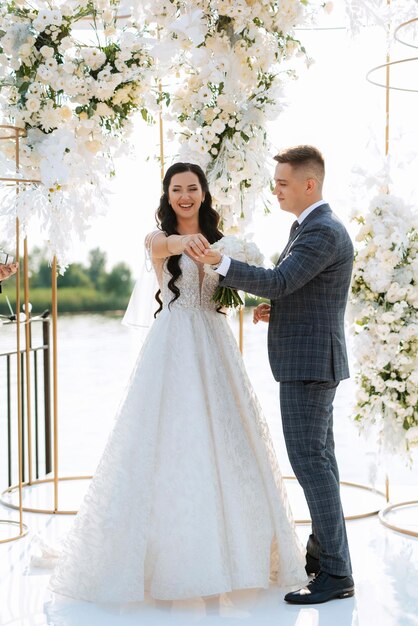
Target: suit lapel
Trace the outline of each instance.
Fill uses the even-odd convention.
[[[307,224],[314,220],[318,219],[326,213],[332,212],[328,204],[324,203],[312,211],[303,221],[299,228],[294,232],[292,236],[287,243],[278,260],[276,266],[284,259],[292,245],[300,236]]]

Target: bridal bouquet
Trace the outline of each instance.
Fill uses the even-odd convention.
[[[243,238],[239,238],[234,236],[226,236],[211,245],[211,248],[236,260],[248,263],[248,264],[260,267],[263,265],[264,257],[258,248],[254,243]],[[223,307],[230,308],[235,308],[245,305],[237,290],[227,287],[218,286],[213,295],[212,299]],[[214,271],[210,265],[204,265],[205,271],[209,273]]]

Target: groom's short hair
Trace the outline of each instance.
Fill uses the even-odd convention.
[[[316,147],[308,145],[300,145],[288,148],[287,148],[279,152],[274,158],[278,163],[288,163],[296,170],[304,170],[308,178],[312,177],[312,178],[316,179],[321,187],[323,183],[325,174],[325,166],[324,159],[321,153]]]

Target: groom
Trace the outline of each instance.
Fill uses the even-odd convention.
[[[303,604],[321,603],[336,598],[351,597],[355,592],[339,487],[339,475],[334,450],[333,425],[333,401],[339,381],[349,377],[344,330],[344,316],[353,265],[353,245],[345,228],[321,197],[325,170],[323,157],[315,147],[304,145],[284,150],[276,156],[275,183],[274,192],[282,209],[297,217],[291,229],[289,240],[274,269],[257,268],[221,255],[218,251],[206,250],[206,256],[195,259],[211,264],[222,277],[220,284],[270,299],[271,303],[258,305],[254,313],[254,322],[269,321],[268,344],[270,364],[275,379],[280,382],[280,402],[284,436],[291,465],[304,491],[312,519],[312,532],[307,543],[306,572],[315,576],[305,588],[286,594],[285,599],[288,603]]]

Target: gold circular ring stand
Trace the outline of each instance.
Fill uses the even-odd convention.
[[[22,538],[28,534],[28,528],[25,524],[21,524],[20,521],[6,520],[0,520],[0,525],[16,526],[20,529],[18,534],[8,538],[4,539],[0,539],[0,544],[10,542]],[[19,509],[19,507],[17,506],[14,508]]]
[[[355,488],[362,490],[369,491],[380,496],[386,499],[385,493],[381,491],[370,486],[359,483],[352,482],[346,481],[340,481],[340,485]],[[379,514],[380,509],[377,509],[363,513],[347,516],[344,517],[345,521],[351,521],[365,518],[374,516]],[[296,524],[302,525],[311,523],[311,517],[306,519],[298,519],[294,520]],[[295,476],[283,476],[283,480],[297,480]]]
[[[388,528],[397,532],[410,536],[414,537],[418,537],[418,532],[410,530],[406,528],[398,526],[387,521],[386,516],[391,512],[396,509],[407,507],[418,507],[418,500],[412,500],[414,501],[409,501],[397,503],[390,505],[383,509],[379,513],[379,519],[382,524]]]
[[[409,25],[415,22],[418,22],[418,17],[405,22],[401,24],[395,29],[394,34],[394,39],[400,43],[409,47],[416,49],[418,49],[418,45],[410,43],[404,40],[399,37],[399,32]]]
[[[366,78],[367,81],[372,84],[387,89],[401,91],[417,93],[418,89],[409,88],[397,87],[383,83],[378,82],[371,79],[370,76],[375,72],[382,69],[388,70],[388,68],[404,63],[414,62],[418,62],[418,57],[413,57],[411,58],[403,59],[382,64],[373,68],[367,73]]]
[[[22,506],[22,510],[26,512],[46,514],[56,514],[73,515],[77,514],[77,510],[55,509],[44,509],[27,506]],[[2,492],[0,498],[0,503],[9,508],[15,509],[19,509],[18,505],[4,499],[7,494],[13,494],[18,491],[20,485],[13,485]],[[22,483],[22,489],[36,485],[48,483],[55,483],[56,478],[47,478],[45,479],[41,479],[35,480],[30,483]],[[89,480],[93,477],[91,476],[70,476],[66,477],[58,477],[58,481]]]

